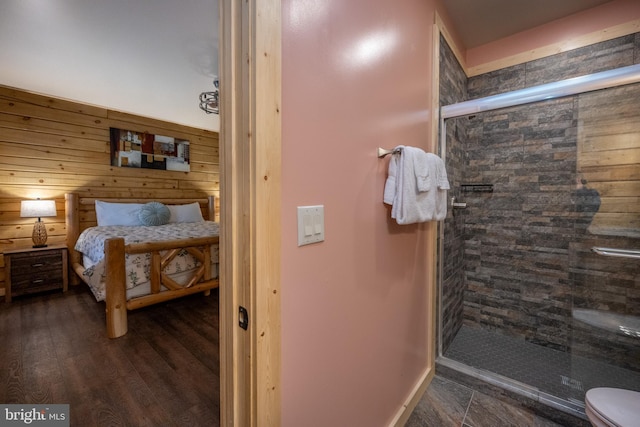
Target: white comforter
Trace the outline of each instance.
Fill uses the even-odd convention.
[[[75,245],[75,249],[91,260],[92,265],[83,272],[84,279],[89,285],[98,301],[104,300],[105,295],[104,284],[105,275],[104,268],[104,243],[107,239],[115,237],[123,237],[126,244],[133,243],[163,241],[199,237],[215,236],[219,235],[219,227],[218,223],[208,221],[192,223],[173,223],[160,226],[104,226],[92,227],[83,231]],[[150,275],[151,253],[125,255],[127,283],[127,289],[132,289],[137,286],[149,283]],[[199,262],[192,256],[183,250],[169,264],[163,271],[168,274],[182,273],[193,269],[199,266]],[[218,263],[218,245],[213,245],[211,256],[213,265]]]

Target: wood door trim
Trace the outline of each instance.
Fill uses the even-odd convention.
[[[280,282],[281,136],[280,113],[281,85],[281,33],[280,0],[266,2],[222,0],[220,4],[221,69],[220,74],[221,112],[221,231],[220,242],[222,250],[220,298],[221,390],[221,426],[279,426],[281,422],[280,401]],[[246,332],[238,326],[238,306],[246,307],[249,317],[249,327]]]

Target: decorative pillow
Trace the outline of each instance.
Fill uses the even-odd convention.
[[[179,223],[200,222],[204,221],[200,207],[199,202],[193,202],[195,203],[180,205],[168,205],[171,215],[168,223]]]
[[[141,223],[138,217],[138,213],[143,204],[137,203],[115,203],[96,200],[95,205],[96,214],[98,226],[122,225],[127,226],[139,226]]]
[[[169,221],[171,214],[168,207],[163,204],[159,202],[150,202],[143,205],[139,210],[138,217],[142,225],[149,226],[157,226],[167,224]]]

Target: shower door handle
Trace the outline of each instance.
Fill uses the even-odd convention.
[[[458,202],[454,201],[457,199],[455,197],[451,197],[451,207],[454,209],[466,209],[467,205],[466,203]]]

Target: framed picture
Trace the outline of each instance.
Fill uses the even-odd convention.
[[[171,137],[114,128],[110,128],[111,158],[111,165],[119,167],[142,168],[190,172],[190,158],[189,141]]]

